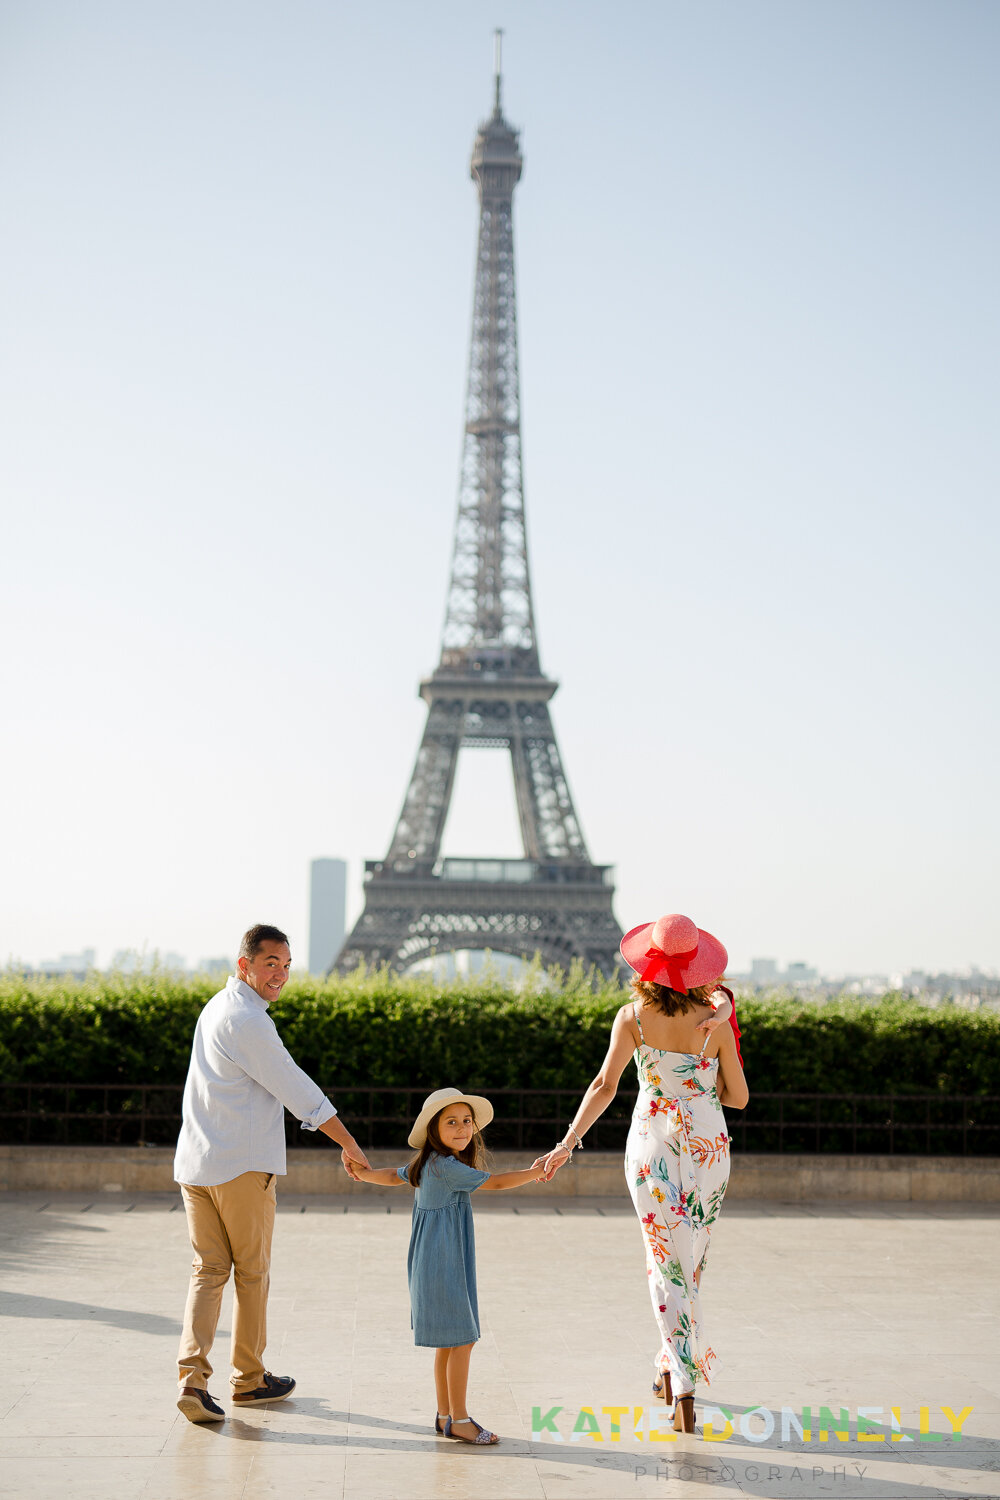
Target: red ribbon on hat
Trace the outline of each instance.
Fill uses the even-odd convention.
[[[698,948],[669,954],[654,945],[646,950],[645,956],[649,961],[640,973],[640,980],[644,982],[653,981],[653,976],[665,965],[668,973],[669,987],[685,995],[688,991],[680,972],[682,967],[697,955]]]

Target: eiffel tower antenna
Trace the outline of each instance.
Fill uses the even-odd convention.
[[[612,869],[591,862],[572,799],[547,705],[559,685],[542,673],[535,630],[524,514],[512,201],[523,167],[518,134],[503,116],[501,97],[501,30],[496,32],[493,115],[478,128],[469,167],[479,195],[480,217],[463,449],[456,525],[440,662],[431,677],[419,684],[429,715],[391,845],[384,859],[366,863],[365,908],[335,965],[345,972],[362,961],[402,968],[437,952],[487,948],[565,966],[577,957],[607,973],[615,971],[621,931],[612,912]],[[505,748],[511,755],[524,858],[441,858],[441,844],[461,748]]]

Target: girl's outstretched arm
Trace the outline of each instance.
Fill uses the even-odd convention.
[[[347,1169],[349,1175],[356,1181],[383,1186],[402,1186],[409,1185],[399,1177],[396,1168],[362,1168],[352,1160]]]
[[[517,1187],[532,1181],[544,1180],[543,1158],[539,1158],[527,1169],[493,1174],[479,1187],[478,1191],[503,1190]]]

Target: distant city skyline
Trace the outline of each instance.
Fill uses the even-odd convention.
[[[991,188],[1000,136],[1000,8],[958,0],[721,4],[427,0],[427,4],[138,6],[122,0],[11,0],[0,18],[0,304],[1,487],[8,504],[0,617],[6,652],[0,960],[143,948],[195,955],[231,952],[250,922],[277,921],[307,965],[310,860],[331,849],[348,860],[348,925],[362,908],[362,862],[385,854],[425,719],[416,686],[437,661],[454,527],[477,208],[467,155],[492,98],[492,27],[504,27],[504,101],[526,157],[515,209],[527,529],[542,667],[561,683],[552,714],[591,857],[616,869],[616,913],[625,928],[677,909],[720,937],[741,973],[755,955],[786,955],[828,974],[999,968],[996,613],[1000,204]],[[509,767],[484,748],[461,755],[443,854],[516,858],[520,849]]]
[[[934,973],[925,970],[821,973],[803,960],[789,960],[782,965],[778,960],[757,956],[742,969],[729,965],[728,977],[760,987],[881,981],[894,988],[925,988],[948,978],[967,982],[985,981],[995,987],[1000,983],[998,971],[985,971],[972,964],[962,971]],[[116,950],[108,963],[100,962],[96,948],[86,948],[77,953],[62,953],[58,959],[44,959],[26,967],[35,972],[54,976],[92,971],[130,973],[159,971],[193,974],[214,973],[235,968],[235,958],[219,955],[189,963],[185,955],[157,950]],[[473,973],[488,961],[495,963],[503,974],[516,973],[522,962],[502,952],[459,950],[455,955],[443,954],[438,959],[415,966],[414,972],[436,972],[444,961],[448,977]],[[293,962],[293,972],[323,976],[330,964],[313,952],[307,964]],[[340,860],[319,860],[312,864],[344,865]],[[327,945],[327,933],[318,935],[324,952]]]

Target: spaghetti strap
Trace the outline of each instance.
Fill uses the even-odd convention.
[[[640,1045],[644,1045],[644,1040],[640,1016],[640,1002],[636,1001],[633,1005],[633,1012],[635,1021],[638,1029],[640,1041]]]

